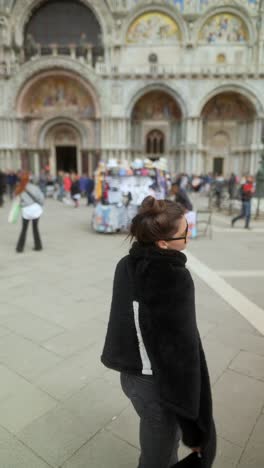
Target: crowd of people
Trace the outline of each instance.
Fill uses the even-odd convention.
[[[249,229],[251,214],[251,200],[255,191],[255,182],[252,176],[246,175],[239,177],[233,173],[228,178],[224,178],[222,174],[190,175],[183,173],[175,175],[172,179],[171,194],[175,200],[182,204],[186,211],[192,211],[193,207],[190,198],[190,193],[203,193],[214,198],[216,207],[220,210],[224,196],[231,200],[237,199],[241,200],[241,213],[232,220],[232,228],[239,219],[246,218],[245,227]],[[45,198],[50,196],[60,201],[78,208],[82,197],[86,200],[87,205],[95,205],[95,195],[94,197],[95,185],[94,178],[85,174],[79,175],[75,173],[58,172],[57,177],[53,177],[48,169],[42,169],[38,177],[29,172],[29,182],[38,186]],[[16,192],[16,188],[21,178],[22,171],[17,171],[9,170],[5,172],[0,170],[0,206],[3,206],[5,196],[12,200]]]
[[[247,175],[240,177],[232,173],[229,178],[224,178],[222,174],[216,174],[214,177],[212,174],[196,176],[197,175],[189,176],[183,173],[177,176],[174,184],[172,184],[172,188],[175,195],[175,200],[182,204],[185,207],[186,211],[192,210],[192,206],[187,192],[203,192],[215,199],[215,204],[218,210],[220,210],[224,196],[227,196],[229,201],[236,200],[234,199],[241,200],[241,213],[230,221],[233,228],[238,220],[245,219],[245,228],[250,230],[251,210],[251,202],[256,190],[256,185],[254,177]]]
[[[73,206],[78,207],[81,198],[84,197],[87,201],[87,205],[94,205],[94,179],[86,174],[79,175],[75,173],[66,173],[62,171],[59,171],[57,177],[52,176],[49,171],[42,169],[38,177],[31,173],[29,173],[29,178],[30,182],[39,187],[45,198],[52,196],[54,198],[62,202],[68,203],[72,200]],[[23,173],[21,170],[17,171],[9,170],[5,172],[0,170],[0,206],[2,206],[4,202],[4,196],[8,197],[11,201],[14,198],[16,187],[20,180]]]
[[[59,171],[57,177],[53,177],[46,171],[42,169],[39,179],[38,184],[45,197],[53,196],[52,197],[62,202],[65,201],[66,203],[71,199],[75,207],[79,207],[80,199],[83,197],[85,197],[87,201],[87,205],[94,205],[94,198],[93,194],[94,190],[94,179],[86,174],[79,175],[76,173],[70,173]]]
[[[239,198],[239,191],[241,186],[245,182],[248,175],[246,174],[240,177],[233,173],[227,178],[224,178],[223,174],[215,174],[215,175],[211,173],[203,175],[189,175],[185,173],[180,174],[175,176],[175,180],[180,186],[180,187],[188,192],[200,192],[209,193],[213,188],[217,193],[221,193],[225,190],[228,192],[230,199]],[[254,182],[254,178],[252,177],[252,178]]]

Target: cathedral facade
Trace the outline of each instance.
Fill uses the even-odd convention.
[[[197,174],[210,172],[228,174],[256,173],[263,146],[264,93],[264,1],[258,0],[0,0],[0,169],[25,169],[37,174],[47,165],[54,176],[60,170],[93,173],[99,160],[147,158],[154,159],[166,156],[171,171]]]

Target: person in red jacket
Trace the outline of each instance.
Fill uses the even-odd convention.
[[[251,201],[254,191],[253,177],[249,176],[246,178],[246,182],[242,185],[241,189],[241,193],[242,207],[241,212],[239,215],[232,219],[231,224],[233,228],[234,224],[239,220],[245,218],[245,227],[246,229],[250,229],[251,210]]]
[[[66,194],[66,197],[70,197],[71,188],[72,184],[72,181],[69,174],[67,173],[66,173],[63,180],[64,190]]]

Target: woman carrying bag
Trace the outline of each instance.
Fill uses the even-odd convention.
[[[184,215],[184,207],[172,201],[156,200],[152,197],[147,197],[143,202],[138,214],[132,221],[131,236],[135,240],[128,255],[118,263],[115,274],[111,310],[106,339],[101,360],[109,368],[119,371],[121,375],[121,385],[124,392],[131,401],[140,419],[140,440],[141,452],[138,468],[169,468],[174,467],[211,468],[215,457],[216,447],[216,438],[213,418],[210,382],[205,358],[196,322],[194,288],[192,277],[185,265],[187,260],[182,252],[186,247],[188,240],[188,225]],[[186,446],[191,449],[191,455],[178,463],[178,449],[180,437]]]
[[[39,233],[38,226],[39,219],[43,212],[44,196],[40,189],[36,186],[29,182],[29,173],[23,173],[20,179],[19,185],[16,187],[15,195],[20,197],[20,202],[22,214],[22,228],[16,248],[17,253],[22,253],[24,249],[26,238],[29,221],[32,220],[33,231],[34,245],[34,250],[38,251],[42,250],[42,244]]]

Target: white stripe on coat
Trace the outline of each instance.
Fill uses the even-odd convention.
[[[139,303],[135,301],[133,302],[134,318],[137,335],[139,347],[140,357],[141,355],[142,367],[142,374],[145,375],[153,375],[152,369],[151,368],[151,364],[145,347],[142,335],[140,328],[139,319]]]

